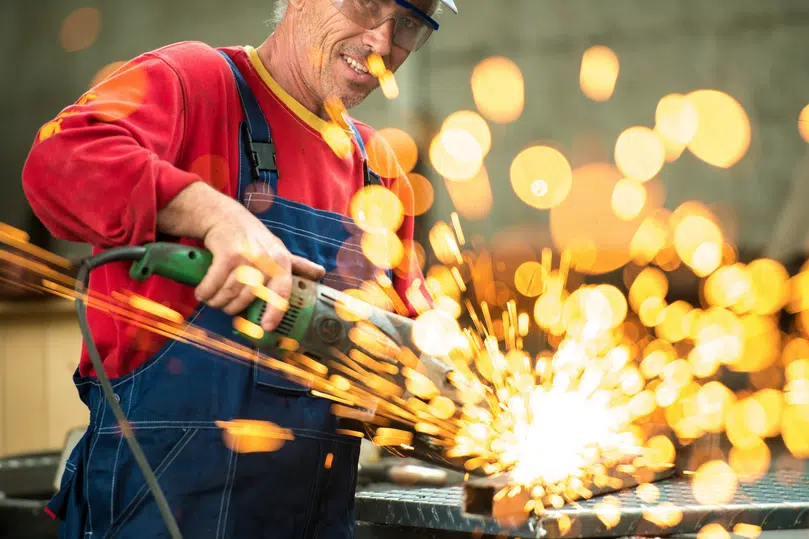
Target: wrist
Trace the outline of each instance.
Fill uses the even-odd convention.
[[[157,226],[159,231],[173,236],[197,239],[203,239],[216,224],[233,215],[237,202],[202,181],[198,181],[187,186],[158,213],[157,220]]]

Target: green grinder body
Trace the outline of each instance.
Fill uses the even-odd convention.
[[[130,277],[135,280],[142,281],[154,275],[170,279],[183,284],[194,286],[198,285],[206,274],[213,260],[212,254],[207,250],[182,244],[166,242],[155,242],[145,246],[147,252],[141,259],[134,262],[130,268]],[[293,287],[289,302],[289,307],[281,321],[273,332],[254,331],[244,332],[233,330],[236,335],[250,342],[262,351],[269,352],[277,352],[284,338],[300,341],[305,334],[311,321],[317,292],[316,287],[304,279],[293,277]],[[261,319],[267,307],[267,302],[256,298],[240,316],[259,327]]]

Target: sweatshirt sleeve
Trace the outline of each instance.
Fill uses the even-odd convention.
[[[176,72],[163,59],[147,54],[132,60],[83,95],[77,102],[63,110],[57,117],[40,128],[23,168],[22,183],[25,194],[34,212],[54,236],[61,239],[88,243],[103,248],[119,245],[133,245],[154,241],[157,231],[157,212],[186,187],[201,178],[173,166],[182,148],[185,124],[183,87]]]

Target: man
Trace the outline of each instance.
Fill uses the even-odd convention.
[[[90,289],[103,296],[124,288],[182,312],[190,323],[217,334],[232,336],[233,317],[253,300],[252,291],[237,280],[236,268],[260,260],[268,288],[288,299],[292,272],[336,286],[357,286],[368,274],[367,261],[349,256],[361,231],[347,215],[352,195],[381,180],[366,168],[364,146],[373,131],[344,117],[344,132],[356,135],[350,154],[337,156],[323,136],[330,118],[326,103],[340,100],[348,108],[361,102],[377,85],[366,64],[371,54],[379,55],[392,72],[432,33],[439,0],[291,0],[274,33],[260,47],[229,47],[217,50],[200,43],[179,43],[141,55],[96,86],[39,131],[23,172],[23,186],[34,211],[56,237],[93,244],[94,250],[166,239],[205,247],[213,253],[213,264],[195,289],[156,276],[139,283],[129,278],[127,263],[105,265],[91,273]],[[305,389],[277,375],[212,356],[199,347],[143,333],[97,310],[88,312],[91,330],[122,410],[157,478],[184,537],[348,538],[354,534],[353,502],[360,441],[340,433],[328,400],[315,398]],[[156,503],[102,393],[85,348],[74,380],[90,412],[90,426],[67,462],[61,488],[47,508],[59,520],[62,537],[165,537],[168,533]],[[217,421],[233,419],[265,420],[292,430],[295,439],[274,452],[247,452],[226,447]],[[402,298],[418,272],[397,272],[394,286]],[[284,313],[271,307],[262,319],[263,330],[272,331]],[[412,238],[413,220],[406,216],[396,232],[401,239]],[[454,10],[453,0],[440,0]]]

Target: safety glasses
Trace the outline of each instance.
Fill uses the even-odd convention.
[[[439,26],[433,17],[437,8],[438,2],[433,0],[428,11],[424,11],[406,0],[332,0],[333,5],[345,16],[355,23],[369,30],[377,28],[389,20],[394,20],[393,36],[392,40],[394,44],[409,51],[414,51],[421,47]]]

